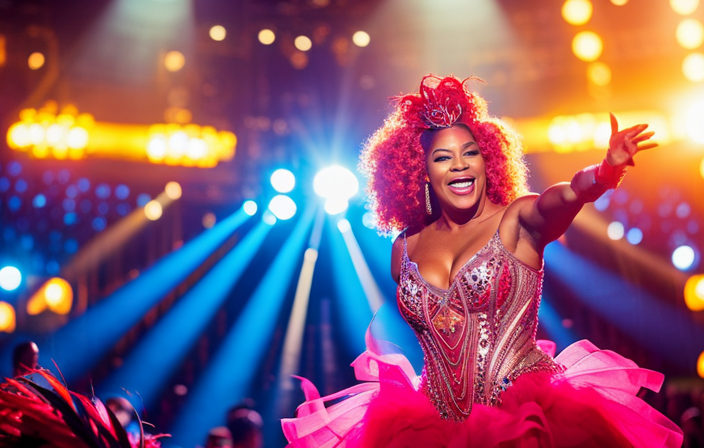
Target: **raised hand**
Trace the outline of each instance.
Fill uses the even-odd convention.
[[[609,146],[606,158],[607,163],[613,167],[628,165],[634,165],[632,158],[639,151],[650,149],[658,146],[658,143],[649,140],[654,134],[654,132],[644,132],[648,126],[647,124],[641,124],[618,131],[618,120],[613,113],[610,113],[611,128],[612,132],[609,142]]]

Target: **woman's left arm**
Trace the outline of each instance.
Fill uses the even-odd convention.
[[[648,124],[641,124],[619,131],[616,116],[610,114],[612,132],[606,157],[600,164],[588,167],[576,173],[570,183],[559,183],[548,188],[534,200],[522,201],[519,206],[518,215],[520,225],[532,236],[533,242],[537,247],[543,247],[563,234],[569,226],[576,215],[585,203],[594,201],[609,189],[617,187],[624,175],[627,166],[634,165],[633,158],[637,152],[659,146],[650,140],[654,132],[643,132],[648,128]]]

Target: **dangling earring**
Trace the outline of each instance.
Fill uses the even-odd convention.
[[[430,190],[429,183],[425,183],[425,194],[426,208],[426,212],[428,215],[432,215],[432,208],[430,196]]]

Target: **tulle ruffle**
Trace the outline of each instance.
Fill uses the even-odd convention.
[[[381,354],[377,342],[367,335],[368,348],[353,364],[356,377],[363,383],[322,398],[311,382],[301,379],[307,401],[298,408],[296,418],[282,420],[282,426],[291,448],[324,448],[345,447],[384,448],[549,447],[679,447],[682,443],[681,429],[636,396],[641,386],[658,392],[663,380],[661,373],[640,368],[632,361],[610,351],[601,350],[585,339],[571,345],[554,359],[566,368],[561,374],[534,373],[521,375],[503,395],[503,404],[496,408],[475,404],[469,418],[460,423],[443,420],[427,398],[419,389],[419,379],[407,359],[399,354]],[[552,355],[550,343],[540,343],[542,349]]]

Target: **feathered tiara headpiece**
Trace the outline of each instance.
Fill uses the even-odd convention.
[[[459,121],[472,123],[484,118],[487,113],[486,102],[475,93],[467,90],[465,83],[470,80],[476,80],[483,82],[480,78],[472,77],[461,80],[453,76],[443,78],[433,75],[427,75],[421,81],[419,92],[398,97],[399,105],[402,109],[402,115],[412,126],[425,129],[439,129],[449,127]]]

